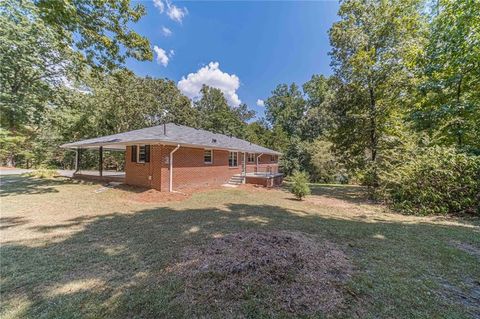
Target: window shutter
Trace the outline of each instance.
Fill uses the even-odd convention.
[[[150,145],[145,145],[145,162],[150,162]]]
[[[131,146],[131,162],[137,162],[137,146],[133,145],[135,146]]]

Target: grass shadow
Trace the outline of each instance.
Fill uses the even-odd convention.
[[[366,222],[322,217],[273,205],[237,204],[229,203],[224,208],[176,209],[167,207],[143,210],[130,214],[113,213],[109,215],[76,218],[58,227],[83,226],[82,230],[62,240],[55,240],[40,246],[10,243],[1,247],[2,312],[18,311],[18,318],[131,318],[160,318],[221,317],[208,302],[204,307],[194,308],[187,304],[179,303],[177,297],[185,288],[178,278],[165,276],[165,269],[173,264],[184,247],[197,247],[222,234],[254,229],[299,231],[315,235],[320,240],[327,239],[336,243],[349,255],[358,271],[349,284],[353,293],[347,307],[342,310],[340,317],[357,317],[357,298],[368,300],[362,312],[377,316],[402,318],[421,317],[461,316],[465,314],[461,307],[434,294],[438,287],[432,279],[438,277],[447,278],[452,282],[480,274],[479,265],[473,262],[467,254],[443,243],[447,240],[469,241],[472,232],[466,227],[438,225]],[[272,313],[276,316],[291,317],[295,315],[272,309],[263,300],[246,301],[244,313],[235,315],[247,317],[256,313]],[[25,301],[22,309],[15,308],[20,299]],[[261,296],[260,292],[253,291],[254,296]],[[343,197],[352,197],[347,191]],[[480,245],[478,238],[474,243]]]
[[[316,196],[320,196],[337,199],[345,201],[356,204],[368,203],[370,204],[373,202],[368,199],[365,187],[361,186],[353,185],[344,185],[322,184],[310,184],[311,194]]]
[[[54,193],[59,191],[55,187],[68,184],[79,183],[68,178],[60,177],[48,179],[43,179],[18,175],[1,176],[2,182],[2,187],[0,187],[0,197],[11,196],[27,194],[35,194]]]

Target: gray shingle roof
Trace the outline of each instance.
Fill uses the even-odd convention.
[[[164,125],[156,126],[112,135],[95,138],[65,144],[60,147],[67,148],[90,148],[102,146],[106,148],[119,149],[124,149],[126,145],[139,144],[179,144],[184,146],[233,150],[255,153],[260,153],[276,155],[281,155],[281,153],[249,142],[241,139],[185,126],[169,123],[165,125],[165,135],[164,133]]]

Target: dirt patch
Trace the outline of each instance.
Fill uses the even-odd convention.
[[[186,249],[177,264],[169,268],[168,272],[185,279],[185,291],[178,297],[180,302],[202,308],[209,307],[221,312],[227,317],[234,313],[241,313],[252,299],[261,304],[264,311],[270,313],[280,310],[290,313],[308,315],[314,314],[333,315],[346,305],[345,301],[349,291],[345,284],[350,279],[353,268],[345,253],[332,243],[325,241],[318,241],[302,233],[278,231],[246,231],[214,239],[205,246]]]
[[[190,198],[191,194],[176,192],[163,192],[153,189],[150,189],[139,192],[133,192],[128,195],[126,199],[129,201],[138,202],[150,203],[163,202],[180,201]]]
[[[133,186],[125,185],[121,185],[119,188],[129,192],[129,195],[125,198],[129,201],[151,203],[156,203],[176,201],[181,201],[185,200],[189,198],[195,193],[199,193],[208,192],[220,189],[220,186],[215,185],[213,186],[202,186],[186,188],[180,188],[174,192],[160,191],[153,189],[142,188]]]

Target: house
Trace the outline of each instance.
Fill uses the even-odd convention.
[[[101,137],[89,139],[62,145],[63,148],[73,149],[77,151],[76,167],[79,167],[79,152],[83,149],[98,149],[100,153],[99,176],[102,177],[103,165],[103,149],[125,150],[125,176],[124,180],[126,184],[156,189],[162,191],[171,191],[184,188],[225,184],[251,183],[263,185],[268,187],[279,185],[282,181],[282,174],[279,173],[278,160],[281,153],[234,137],[185,126],[170,123],[162,125]]]

